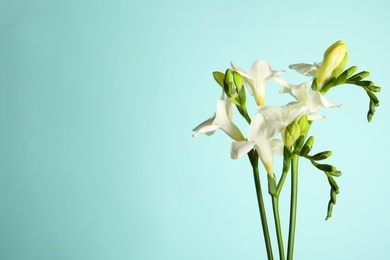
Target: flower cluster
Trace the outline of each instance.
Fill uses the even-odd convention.
[[[285,132],[286,127],[292,123],[298,121],[301,116],[306,115],[309,121],[325,118],[316,111],[322,107],[331,107],[340,106],[329,102],[320,91],[325,81],[331,76],[338,76],[345,66],[347,54],[345,44],[340,41],[332,45],[325,53],[323,62],[319,64],[294,64],[289,67],[305,75],[309,75],[313,77],[311,81],[296,85],[290,84],[281,75],[284,71],[274,71],[266,61],[258,60],[253,63],[247,72],[231,61],[231,68],[224,73],[214,71],[214,76],[223,89],[221,98],[217,102],[217,110],[215,115],[202,123],[194,129],[193,138],[204,133],[210,135],[217,129],[221,129],[234,140],[231,147],[231,158],[236,159],[246,154],[251,150],[255,148],[268,174],[273,177],[273,154],[283,152],[283,147],[286,143]],[[250,120],[249,128],[246,139],[232,120],[235,103],[238,109],[245,108],[245,103],[239,100],[240,92],[245,93],[242,82],[257,104],[258,110]],[[297,100],[281,107],[269,106],[264,105],[266,94],[266,83],[272,78],[283,87],[279,93],[289,93]],[[311,86],[315,78],[318,88],[314,91]],[[273,138],[281,132],[282,140]],[[247,119],[247,114],[242,115]]]
[[[328,204],[326,220],[331,217],[333,206],[336,202],[336,196],[339,192],[339,188],[334,178],[341,176],[341,172],[331,165],[320,162],[331,156],[332,151],[325,151],[310,155],[314,141],[314,136],[308,136],[309,129],[313,121],[325,118],[317,112],[321,108],[340,107],[330,102],[323,96],[332,88],[345,84],[354,85],[364,90],[369,98],[369,109],[367,115],[368,122],[372,119],[379,101],[374,93],[380,91],[380,87],[376,86],[372,81],[364,80],[370,74],[366,70],[355,74],[356,66],[345,69],[347,58],[347,46],[341,41],[337,41],[325,51],[323,59],[320,63],[312,64],[301,63],[290,65],[289,68],[309,77],[309,81],[296,85],[289,83],[282,75],[284,71],[274,71],[266,61],[256,60],[246,72],[231,61],[231,67],[224,72],[214,72],[213,76],[222,89],[222,94],[217,103],[216,113],[193,129],[193,138],[202,134],[211,135],[219,128],[233,139],[230,155],[233,160],[247,154],[253,169],[258,202],[268,259],[273,259],[271,246],[261,188],[258,170],[258,158],[262,163],[267,173],[268,178],[268,192],[271,196],[280,259],[284,259],[284,250],[278,204],[279,195],[287,175],[291,171],[290,221],[287,259],[292,259],[294,242],[297,200],[298,160],[301,157],[309,160],[314,167],[324,172],[330,186],[330,199]],[[265,105],[266,89],[267,82],[272,79],[281,86],[280,93],[288,93],[295,99],[282,107]],[[249,125],[246,137],[232,120],[235,108]],[[283,155],[283,165],[282,172],[278,181],[274,172],[274,154]],[[256,104],[257,110],[250,117],[246,104],[246,90],[252,96]]]

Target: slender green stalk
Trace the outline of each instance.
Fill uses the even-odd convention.
[[[258,168],[258,156],[256,152],[257,151],[252,150],[252,151],[248,153],[248,156],[252,165],[256,190],[257,197],[262,227],[265,243],[268,259],[269,260],[273,260],[273,256],[271,243],[270,239],[269,232],[266,215],[264,204],[261,187]]]
[[[280,260],[284,260],[285,258],[283,242],[282,235],[280,220],[279,213],[279,207],[278,202],[279,204],[279,198],[277,197],[272,196],[273,213],[274,215],[275,224],[277,236],[278,245],[279,253]]]
[[[295,235],[296,219],[297,201],[298,179],[298,159],[299,159],[298,155],[294,155],[292,156],[291,165],[291,191],[290,212],[289,234],[288,243],[287,256],[287,260],[292,260],[293,258],[294,241]]]

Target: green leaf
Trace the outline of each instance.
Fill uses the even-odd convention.
[[[217,83],[223,88],[224,88],[224,82],[225,74],[221,72],[217,71],[214,71],[213,74],[213,76]]]

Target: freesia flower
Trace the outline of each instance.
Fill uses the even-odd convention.
[[[260,113],[256,113],[251,122],[248,132],[247,136],[247,140],[233,142],[231,148],[231,158],[236,159],[246,154],[251,150],[255,148],[268,174],[273,178],[273,153],[278,151],[280,152],[284,144],[279,140],[275,139],[271,140],[270,138],[276,135],[279,131],[279,129],[275,127],[269,127],[267,119]]]
[[[245,140],[245,139],[238,127],[231,121],[234,111],[234,106],[230,99],[224,100],[224,95],[222,95],[221,99],[217,101],[217,107],[216,114],[211,117],[203,122],[192,130],[196,132],[191,136],[195,137],[201,134],[205,134],[209,135],[213,134],[215,130],[220,129],[222,130],[233,139],[237,141]]]
[[[280,77],[274,77],[275,81],[283,87],[280,91],[280,93],[288,93],[292,95],[300,104],[308,108],[310,110],[307,114],[309,120],[313,120],[322,119],[325,117],[317,113],[317,110],[322,107],[328,108],[333,107],[338,107],[342,105],[338,104],[334,104],[328,101],[319,91],[315,91],[310,88],[311,83],[303,83],[298,85],[294,85],[287,82],[284,78]]]
[[[281,72],[272,70],[269,64],[262,60],[256,60],[251,66],[247,73],[231,61],[232,68],[236,71],[242,76],[244,80],[249,86],[247,86],[249,91],[251,95],[253,95],[258,106],[264,105],[265,97],[265,92],[266,84],[268,80],[276,75],[280,74]]]

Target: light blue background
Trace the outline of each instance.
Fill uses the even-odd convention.
[[[291,63],[321,61],[324,50],[331,44],[340,39],[348,44],[349,64],[371,72],[370,78],[383,88],[378,96],[382,102],[371,124],[365,122],[368,100],[364,92],[355,87],[345,86],[329,93],[328,100],[344,104],[340,109],[321,110],[328,118],[314,124],[310,132],[316,137],[314,151],[332,150],[334,154],[329,161],[345,173],[338,181],[341,191],[331,219],[324,221],[330,188],[325,177],[303,160],[300,167],[298,213],[295,259],[390,259],[389,246],[390,223],[388,156],[389,68],[389,2],[385,0],[359,1],[224,1],[132,0],[90,1],[86,0],[46,1],[0,0],[0,259],[10,260],[81,259],[265,259],[265,253],[250,165],[246,158],[235,161],[229,159],[230,139],[220,131],[211,137],[191,138],[191,129],[214,112],[221,91],[210,74],[216,70],[225,71],[231,59],[246,70],[255,59],[265,59],[276,70],[286,70]],[[290,97],[277,94],[279,87],[270,81],[266,103],[270,105],[290,101]],[[281,199],[282,224],[287,242],[288,181]],[[287,70],[285,78],[297,84],[307,79]],[[269,225],[273,231],[273,221],[269,212]],[[262,170],[261,178],[265,183],[265,174]],[[277,255],[275,239],[273,254]]]

